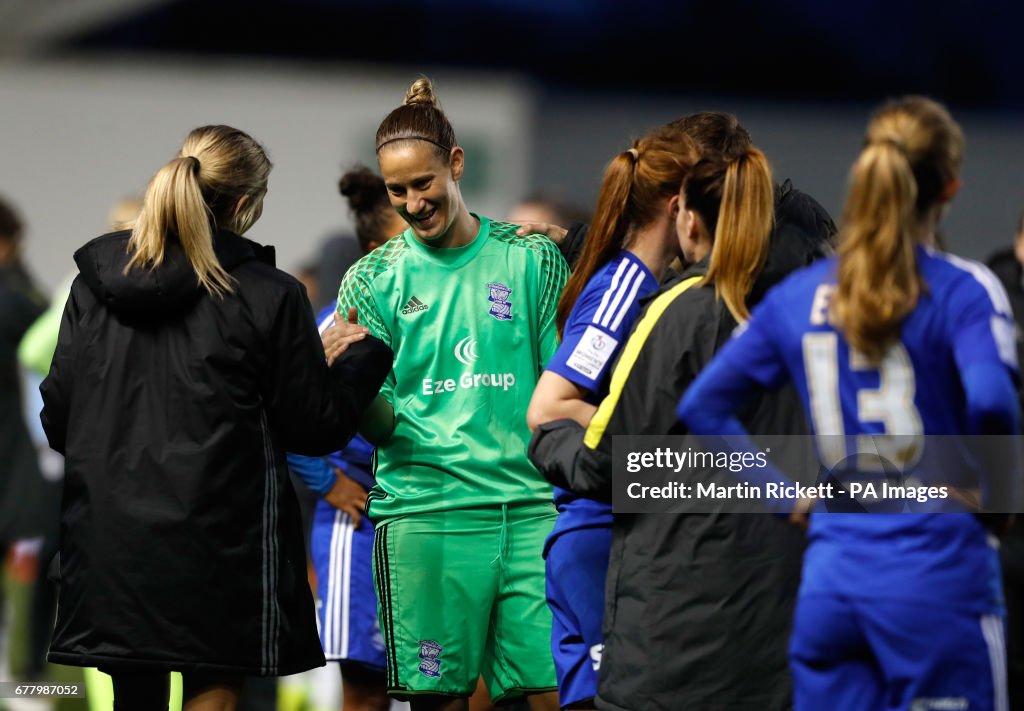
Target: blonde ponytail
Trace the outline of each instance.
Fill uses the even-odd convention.
[[[750,315],[746,300],[767,258],[774,221],[774,192],[770,167],[764,154],[756,148],[750,148],[746,153],[728,164],[723,185],[722,196],[707,276],[707,280],[714,282],[717,296],[722,299],[737,322],[747,321]]]
[[[214,228],[219,227],[243,234],[259,217],[271,165],[262,147],[246,134],[228,126],[209,126],[196,129],[189,134],[179,154],[155,174],[146,190],[141,211],[134,225],[128,247],[131,256],[124,273],[136,268],[153,268],[163,263],[167,237],[176,236],[196,274],[198,282],[209,294],[222,296],[234,290],[232,278],[218,261],[214,248]],[[242,197],[248,198],[240,209]]]
[[[867,146],[852,168],[848,194],[843,213],[844,232],[839,248],[838,287],[832,302],[833,315],[851,346],[876,362],[896,336],[902,319],[915,308],[923,285],[917,271],[912,228],[917,189],[906,155],[893,143],[885,142]]]
[[[705,282],[714,284],[717,297],[721,299],[737,322],[744,322],[750,315],[746,301],[767,259],[774,222],[774,186],[769,162],[761,151],[751,146],[733,158],[721,155],[700,161],[683,181],[682,192],[686,208],[700,216],[700,226],[713,240]]]
[[[901,322],[914,308],[927,286],[917,268],[916,252],[917,234],[923,215],[943,198],[944,188],[957,176],[963,153],[963,135],[958,125],[941,105],[923,97],[910,97],[888,103],[871,119],[865,147],[852,168],[840,232],[837,290],[831,302],[831,315],[850,345],[876,363],[899,334]]]

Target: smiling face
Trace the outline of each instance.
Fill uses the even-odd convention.
[[[420,140],[408,140],[385,146],[378,153],[379,167],[386,186],[391,204],[406,223],[410,225],[416,237],[427,244],[438,245],[448,233],[463,209],[461,192],[458,183],[463,171],[464,159],[461,148],[452,148],[448,163],[438,154],[434,144]]]

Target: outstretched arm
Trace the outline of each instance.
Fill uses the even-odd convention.
[[[331,364],[353,344],[362,340],[369,334],[369,329],[358,324],[358,310],[353,307],[348,310],[346,320],[341,320],[336,314],[333,326],[329,326],[321,331],[321,336],[328,363]],[[378,445],[384,443],[390,436],[394,428],[394,415],[393,406],[379,393],[369,405],[359,423],[359,432],[372,444]]]
[[[346,344],[344,351],[328,367],[307,298],[297,285],[282,302],[271,335],[271,353],[265,389],[265,399],[272,427],[283,436],[283,448],[299,454],[320,455],[341,449],[356,432],[357,424],[379,390],[391,368],[393,354],[387,345],[367,334]]]

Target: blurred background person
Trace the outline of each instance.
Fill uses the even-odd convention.
[[[60,500],[63,474],[63,458],[49,447],[39,420],[39,413],[43,403],[38,389],[49,370],[57,342],[61,319],[72,281],[77,274],[77,270],[63,279],[53,293],[50,305],[28,328],[18,345],[18,359],[25,375],[25,417],[38,454],[40,471],[43,476],[43,495],[37,515],[38,524],[43,532],[30,552],[26,545],[24,556],[31,556],[35,561],[25,569],[35,571],[35,576],[21,583],[31,587],[20,594],[29,596],[15,614],[27,623],[28,629],[26,649],[30,663],[28,679],[48,679],[45,661],[55,615],[57,586],[51,577],[56,575],[55,560],[58,545]],[[117,201],[111,208],[107,224],[111,230],[129,229],[142,205],[140,197],[130,196]]]
[[[48,372],[57,343],[60,323],[72,282],[78,274],[77,268],[61,280],[59,286],[54,290],[52,302],[46,312],[34,321],[21,340],[18,350],[18,358],[22,365],[41,380]],[[131,229],[142,207],[142,198],[138,196],[128,196],[119,200],[111,207],[108,219],[108,227],[111,232]]]
[[[316,259],[309,263],[315,273],[315,298],[310,298],[317,312],[336,305],[338,289],[347,270],[360,258],[404,230],[404,224],[391,207],[385,192],[379,192],[383,185],[379,176],[369,168],[360,164],[342,173],[337,185],[339,193],[346,199],[350,215],[354,222],[355,236],[346,232],[329,236],[321,242]]]
[[[34,481],[40,479],[36,457],[23,416],[22,387],[18,364],[17,351],[22,337],[31,325],[46,309],[47,301],[42,291],[36,284],[22,260],[23,222],[12,205],[0,198],[0,338],[0,458],[4,463],[0,484],[4,488],[0,497],[0,540],[7,544],[29,533],[36,533],[33,529]]]
[[[24,333],[46,308],[47,301],[23,261],[24,222],[12,203],[0,197],[0,553],[3,557],[5,577],[25,590],[39,577],[39,554],[45,539],[55,532],[45,524],[46,490],[39,466],[37,453],[26,422],[23,393],[23,383],[17,357],[18,346]],[[8,608],[3,591],[4,585],[0,585],[0,634],[9,641],[6,646],[0,638],[0,648],[6,648],[11,675],[18,680],[37,678],[42,665],[33,648],[30,601],[20,599],[10,620],[4,617]]]
[[[316,258],[308,264],[314,275],[316,298],[310,297],[318,314],[327,307],[336,305],[338,289],[348,268],[360,258],[404,230],[404,224],[397,216],[387,199],[378,192],[380,177],[365,165],[357,165],[344,172],[338,182],[339,193],[346,199],[350,214],[354,222],[355,235],[345,232],[327,237],[320,244]],[[396,228],[396,232],[389,231]]]
[[[527,194],[509,211],[507,222],[524,225],[554,225],[568,228],[579,222],[587,222],[591,219],[589,211],[577,204],[553,192],[546,192],[540,191]]]
[[[308,261],[301,264],[292,270],[292,274],[304,287],[311,304],[315,312],[320,299],[319,276],[319,269],[315,262]]]
[[[988,256],[986,264],[998,278],[1006,290],[1009,297],[1015,320],[1018,348],[1024,345],[1024,212],[1018,218],[1014,237],[1012,245],[997,250]]]
[[[385,649],[379,626],[372,568],[373,524],[365,515],[366,496],[375,483],[372,464],[373,446],[358,434],[345,448],[322,459],[289,454],[289,466],[317,496],[312,522],[311,559],[315,567],[316,601],[321,641],[327,661],[338,663],[342,682],[342,710],[347,711],[385,711],[392,706],[387,690]],[[348,240],[358,244],[361,253],[368,253],[405,230],[406,224],[391,206],[383,179],[366,166],[357,165],[343,174],[337,185],[355,222],[356,238],[338,237],[333,240]],[[316,316],[321,331],[334,324],[336,296],[345,272],[356,261],[354,257],[347,265],[339,258],[344,251],[325,244],[325,252],[335,261],[325,273],[336,273],[336,283],[324,285],[333,298]]]
[[[1024,708],[1024,515],[1018,512],[1013,523],[1002,542],[1000,549],[1007,612],[1006,629],[1010,707],[1016,711]],[[1011,246],[998,250],[988,257],[987,264],[1005,288],[1010,301],[1016,328],[1016,338],[1018,353],[1024,352],[1024,264],[1024,211],[1016,222],[1016,232]],[[1018,383],[1018,394],[1024,404],[1024,383]]]
[[[552,192],[535,192],[529,194],[513,207],[507,218],[508,222],[521,225],[517,233],[521,236],[538,233],[546,235],[556,243],[571,268],[575,266],[582,252],[586,233],[586,225],[590,220],[590,213],[582,207]]]

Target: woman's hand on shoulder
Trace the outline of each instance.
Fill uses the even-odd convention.
[[[516,231],[517,236],[525,236],[531,234],[541,234],[547,237],[556,244],[560,244],[564,240],[568,233],[567,228],[552,224],[536,222],[523,222]]]

